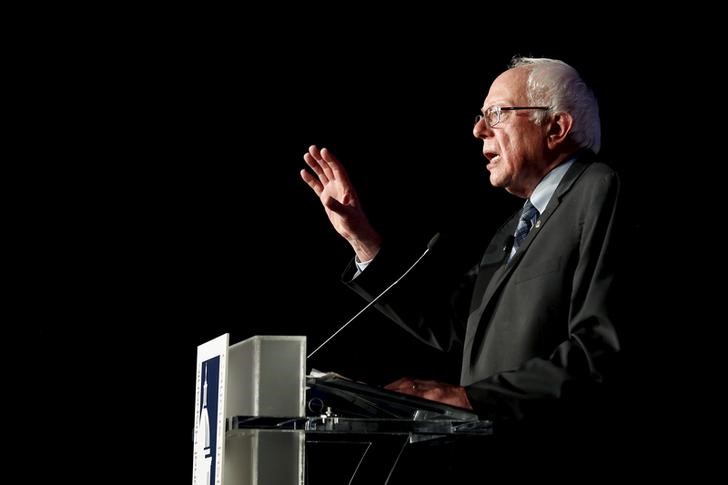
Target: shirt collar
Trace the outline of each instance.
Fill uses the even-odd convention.
[[[560,164],[549,172],[539,183],[534,190],[529,199],[532,205],[542,214],[563,177],[576,159],[572,158],[567,161]]]

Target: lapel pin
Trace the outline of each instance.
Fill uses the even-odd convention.
[[[536,229],[540,228],[541,224],[541,221],[539,220],[537,220],[535,226]]]

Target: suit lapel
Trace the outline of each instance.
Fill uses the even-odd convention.
[[[585,169],[587,164],[576,160],[565,175],[557,188],[543,213],[538,219],[536,223],[510,262],[505,265],[505,271],[497,272],[492,279],[486,290],[484,297],[485,301],[489,301],[510,274],[514,271],[529,248],[540,232],[546,225],[551,217],[558,208],[564,195],[570,190],[574,183]]]
[[[502,265],[493,274],[485,290],[479,305],[469,316],[466,332],[465,350],[467,354],[471,354],[472,342],[476,336],[476,331],[482,318],[494,297],[516,268],[534,240],[558,208],[563,198],[586,168],[588,163],[576,159],[562,179],[543,213],[510,262]],[[466,355],[462,365],[470,362],[472,355]],[[507,227],[511,227],[515,230],[514,224],[506,224]]]

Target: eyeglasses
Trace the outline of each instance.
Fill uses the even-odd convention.
[[[485,110],[484,114],[479,114],[475,116],[475,124],[479,123],[481,120],[485,120],[489,127],[494,127],[502,120],[502,111],[529,110],[527,109],[547,110],[551,107],[536,106],[532,107],[511,107],[491,106]]]

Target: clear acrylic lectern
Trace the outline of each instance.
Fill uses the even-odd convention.
[[[253,485],[386,484],[404,448],[415,442],[463,436],[489,436],[492,432],[492,422],[481,420],[469,411],[372,387],[333,375],[306,376],[306,339],[302,336],[255,336],[230,347],[227,334],[198,347],[194,442],[193,485]]]

